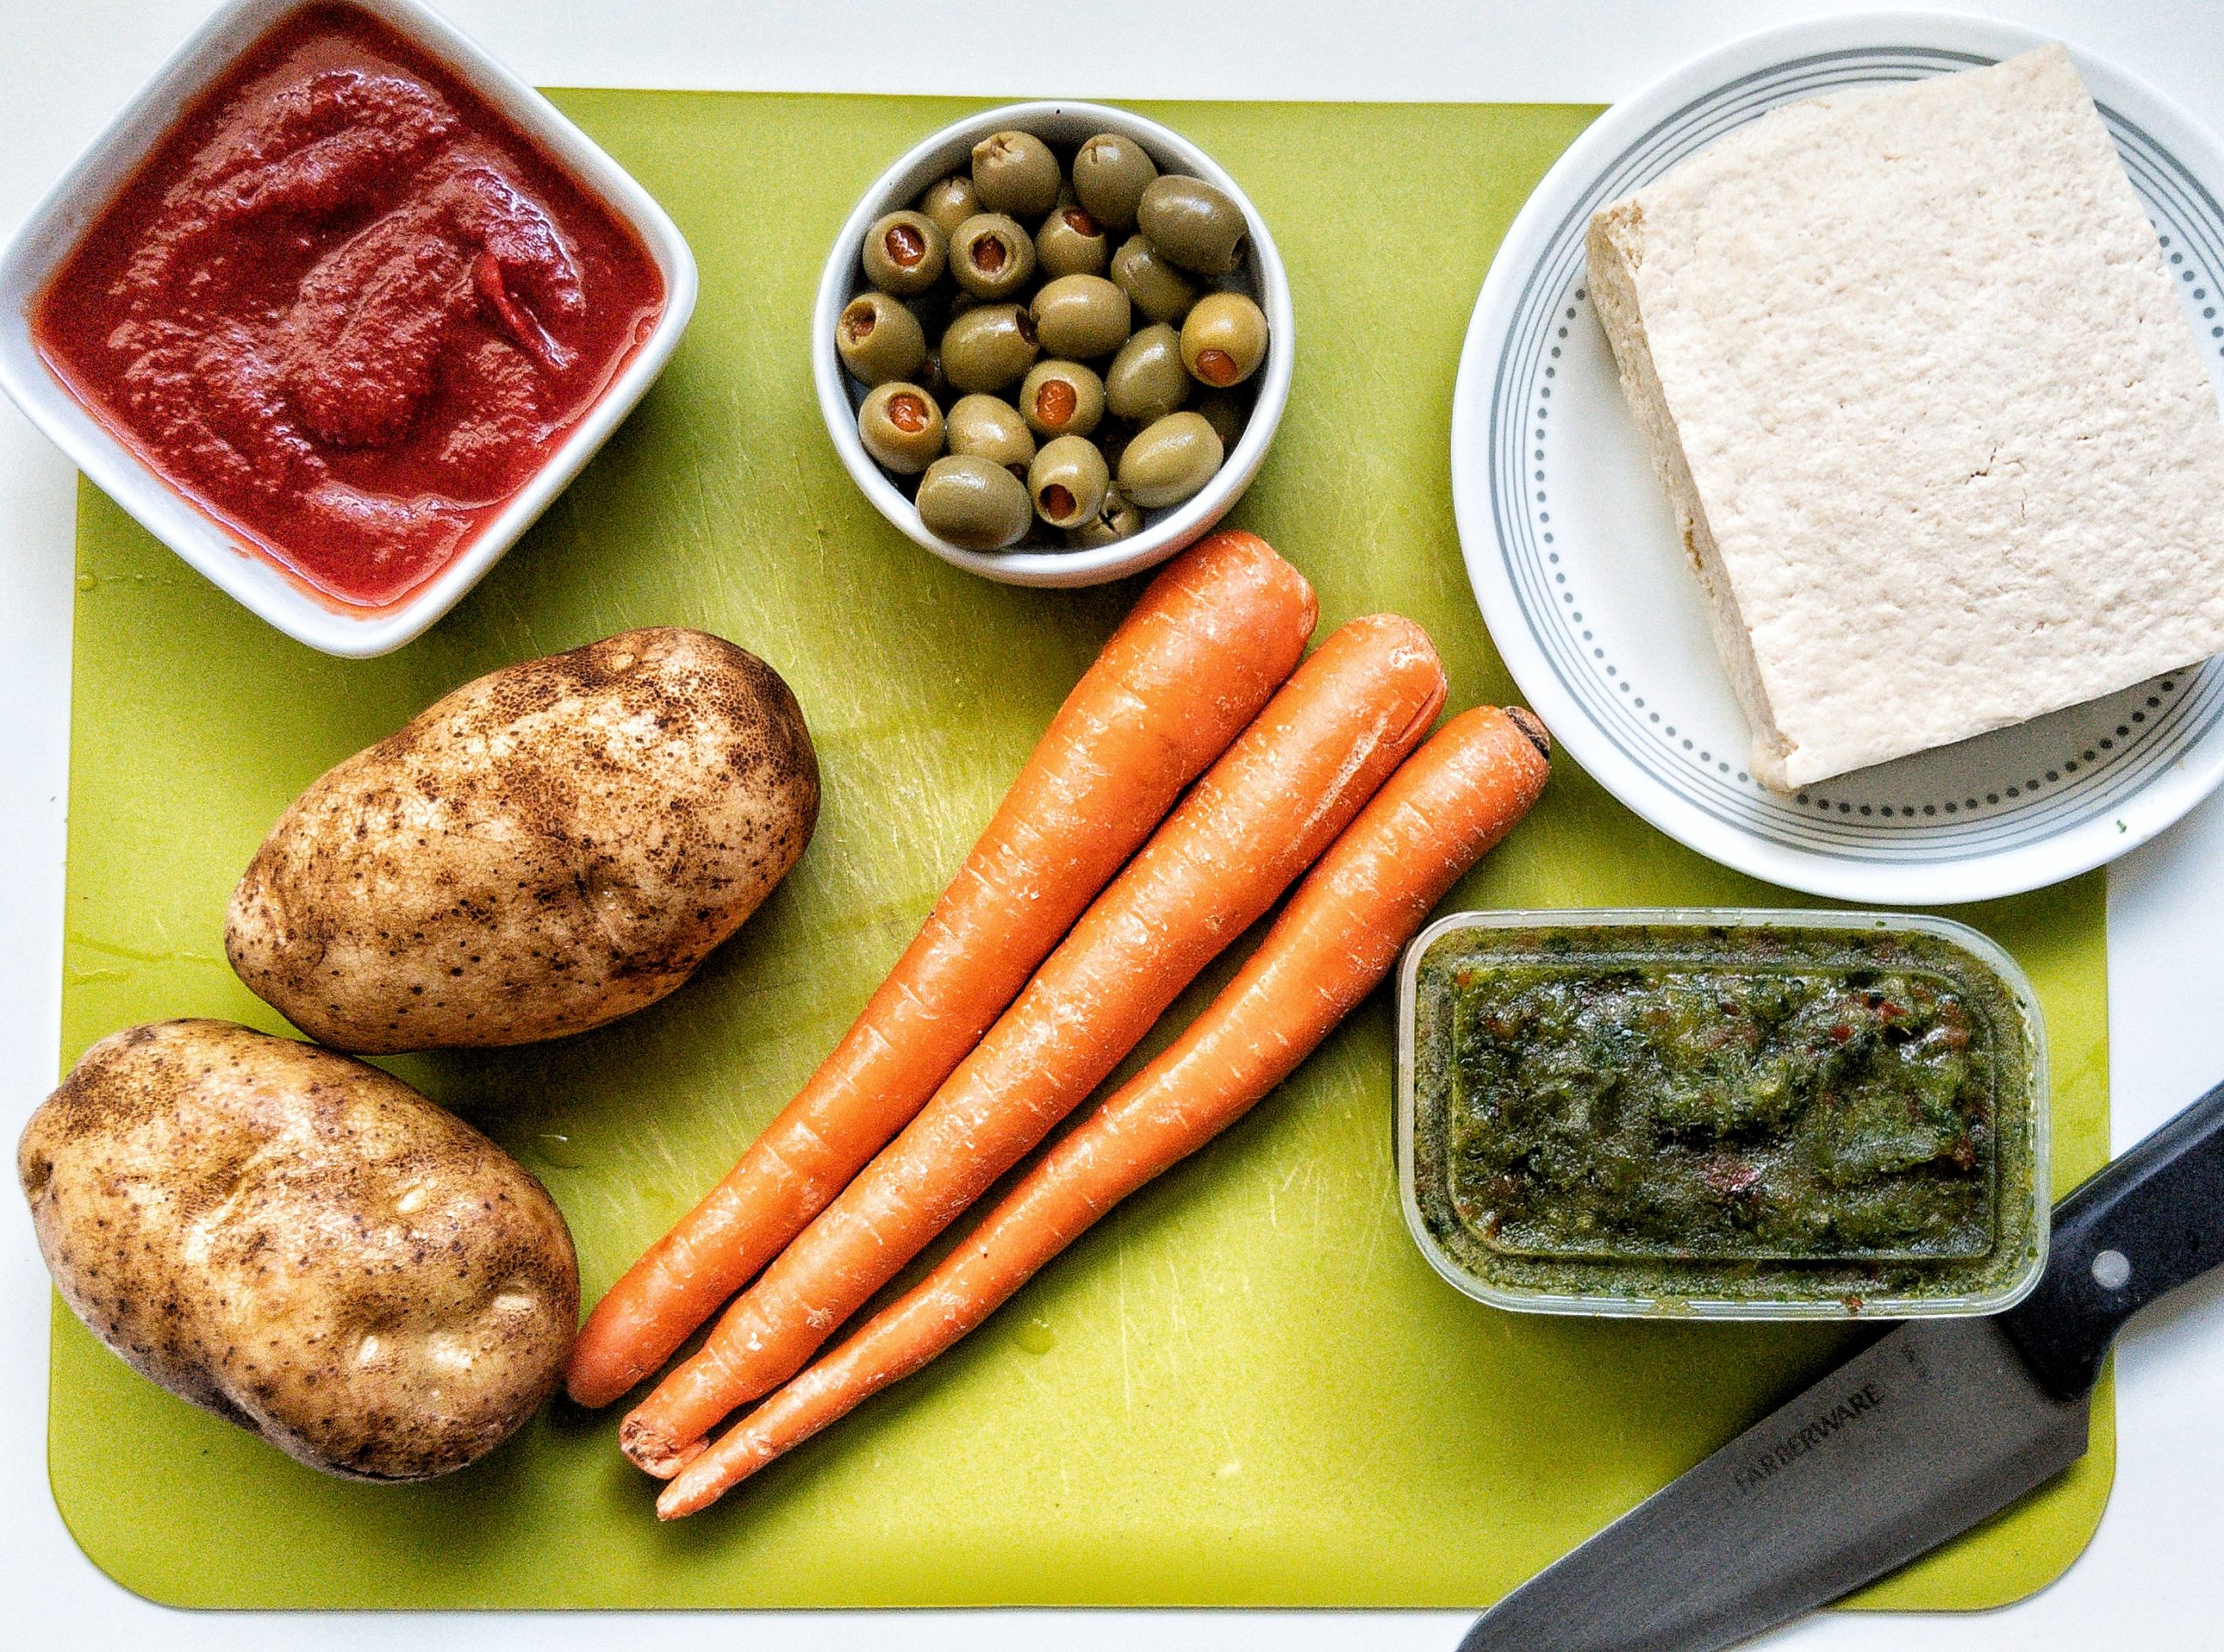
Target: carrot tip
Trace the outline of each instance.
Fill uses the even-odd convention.
[[[639,1469],[653,1478],[668,1481],[678,1475],[704,1449],[703,1442],[698,1441],[665,1454],[648,1455],[628,1453],[629,1457]]]
[[[638,1417],[629,1417],[620,1429],[620,1449],[624,1455],[643,1471],[657,1478],[670,1480],[703,1452],[708,1442],[701,1437],[689,1443],[673,1444],[665,1433],[647,1426]]]
[[[734,1482],[719,1477],[713,1477],[707,1484],[676,1480],[665,1487],[657,1498],[656,1511],[659,1521],[669,1522],[697,1512],[719,1500]],[[705,1443],[698,1441],[694,1455],[699,1455]]]
[[[1551,737],[1544,724],[1532,712],[1521,706],[1504,707],[1505,713],[1520,731],[1537,749],[1540,754],[1549,758],[1552,748]]]

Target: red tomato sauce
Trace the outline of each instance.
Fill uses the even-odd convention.
[[[542,466],[652,329],[667,298],[659,270],[635,233],[502,114],[383,23],[348,5],[314,5],[282,19],[193,104],[88,231],[38,299],[33,332],[48,365],[123,442],[208,513],[330,599],[373,608],[398,602],[447,564]]]

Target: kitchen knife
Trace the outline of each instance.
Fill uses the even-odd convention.
[[[1460,1652],[1715,1652],[1837,1597],[1949,1539],[2070,1465],[2087,1450],[2090,1392],[2115,1332],[2135,1311],[2224,1261],[2224,1084],[2221,1084],[2057,1205],[2048,1267],[2025,1302],[1995,1318],[1916,1319],[1896,1328],[1496,1605],[1465,1636]]]

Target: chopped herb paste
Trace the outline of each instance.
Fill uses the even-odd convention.
[[[1984,1282],[2022,1268],[2034,1241],[2035,1033],[2012,988],[1976,955],[1923,930],[1754,925],[1453,928],[1430,945],[1415,976],[1414,1193],[1433,1235],[1460,1265],[1519,1292],[1821,1300],[1982,1293]]]
[[[1518,964],[1470,966],[1456,972],[1455,1064],[1450,1124],[1453,1197],[1466,1221],[1499,1249],[1535,1255],[1817,1258],[1982,1256],[1994,1242],[1991,1064],[1987,1034],[1951,984],[1930,975],[1636,965],[1607,968]]]

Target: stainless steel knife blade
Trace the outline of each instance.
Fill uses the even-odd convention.
[[[1463,1640],[1461,1652],[1714,1652],[1841,1596],[1944,1542],[2070,1465],[2087,1450],[2090,1395],[2060,1400],[2045,1391],[1995,1321],[1975,1318],[1912,1320],[1883,1337],[1490,1609]]]

